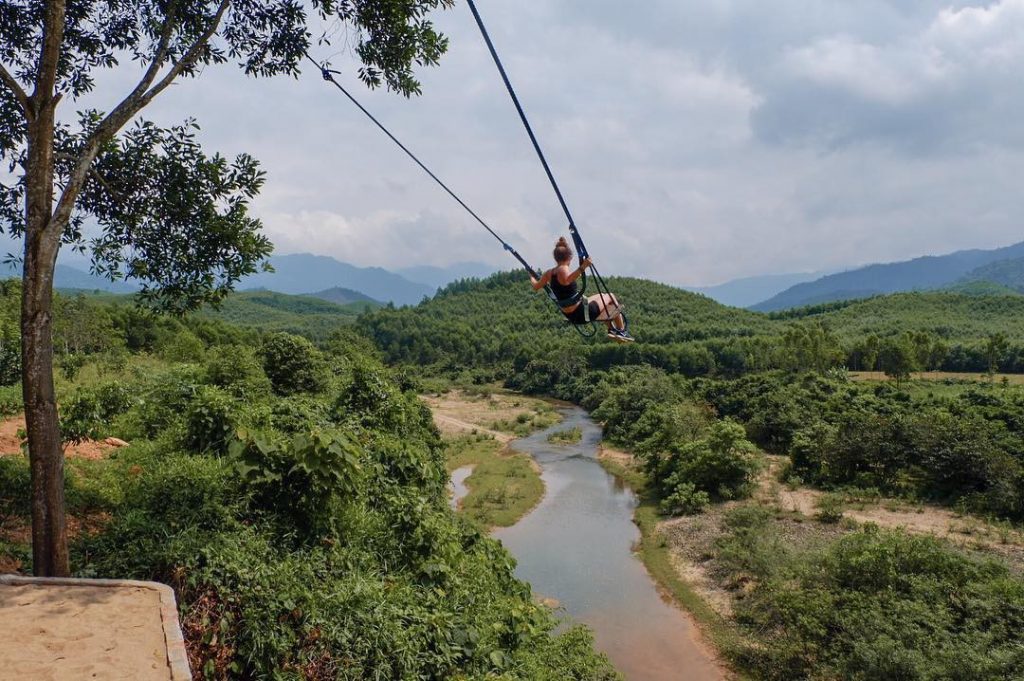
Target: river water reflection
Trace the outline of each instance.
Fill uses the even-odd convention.
[[[531,455],[541,465],[546,495],[538,507],[514,526],[493,532],[518,560],[517,575],[532,584],[535,593],[557,599],[568,614],[592,627],[598,645],[630,681],[699,680],[724,678],[697,640],[693,626],[681,611],[664,601],[639,559],[631,551],[641,537],[631,518],[637,502],[635,495],[604,470],[596,459],[602,431],[581,408],[565,407],[563,423],[513,443],[513,448]],[[557,445],[546,442],[550,432],[580,427],[583,439],[574,445]]]

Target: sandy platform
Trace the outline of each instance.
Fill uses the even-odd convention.
[[[103,580],[56,580],[40,583],[34,580],[4,576],[0,583],[0,680],[69,681],[78,680],[177,681],[189,678],[180,663],[185,649],[179,649],[180,635],[171,590],[161,585],[138,582],[107,582]],[[171,599],[168,612],[167,594]]]

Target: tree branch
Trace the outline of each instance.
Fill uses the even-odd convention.
[[[215,34],[232,0],[221,0],[218,9],[206,30],[190,47],[183,56],[157,84],[149,87],[159,71],[162,60],[155,57],[143,78],[133,91],[104,118],[88,138],[54,212],[48,229],[64,224],[70,217],[76,200],[84,184],[90,168],[101,148],[122,127],[155,97],[167,87],[200,55],[201,51]],[[169,33],[172,22],[169,11],[162,33],[158,52],[163,51],[166,57],[165,35],[168,43],[170,39]]]
[[[216,32],[232,0],[221,0],[218,10],[206,31],[193,44],[185,54],[162,79],[145,94],[139,104],[140,109],[172,83],[188,66],[192,64],[206,45]]]
[[[27,119],[31,119],[31,104],[28,95],[17,80],[12,76],[4,66],[0,63],[0,80],[14,95]]]
[[[53,0],[46,3],[43,30],[43,44],[38,65],[35,83],[35,89],[31,97],[31,101],[36,110],[45,105],[49,105],[53,97],[56,80],[65,25],[66,4],[65,0]]]
[[[169,6],[161,31],[160,37],[152,59],[149,66],[136,86],[111,112],[107,117],[108,120],[116,116],[121,109],[133,106],[148,89],[155,79],[162,67],[167,54],[171,38],[174,32],[174,25],[180,3],[176,1]]]

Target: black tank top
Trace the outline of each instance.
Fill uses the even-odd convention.
[[[575,299],[578,293],[578,287],[575,281],[568,285],[564,285],[560,283],[556,272],[552,272],[550,283],[552,291],[559,300],[565,302],[567,307],[579,301]]]

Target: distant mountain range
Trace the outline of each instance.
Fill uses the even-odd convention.
[[[486,277],[495,271],[495,267],[473,262],[457,263],[447,267],[423,266],[405,268],[394,272],[376,267],[360,267],[339,261],[331,257],[308,254],[272,256],[269,261],[275,272],[255,274],[245,278],[235,287],[239,290],[263,290],[295,295],[306,295],[342,305],[357,302],[365,302],[378,305],[390,302],[398,305],[415,304],[432,295],[440,288],[458,279]],[[88,262],[79,258],[68,264],[58,264],[55,273],[55,285],[57,289],[95,291],[124,294],[137,292],[140,287],[133,282],[112,281],[88,273]],[[20,264],[0,264],[0,278],[21,277]]]
[[[331,257],[308,254],[271,256],[270,262],[275,272],[255,274],[245,278],[237,285],[239,290],[260,288],[283,293],[297,295],[339,287],[359,292],[374,300],[402,305],[419,303],[423,298],[432,296],[437,289],[426,284],[411,281],[402,276],[378,267],[359,267],[339,261]]]
[[[105,278],[93,275],[86,270],[73,266],[62,264],[57,264],[55,270],[55,288],[69,290],[84,290],[91,291],[96,290],[114,293],[134,293],[139,287],[124,281],[111,281]],[[20,278],[22,274],[20,264],[0,264],[0,278]]]
[[[694,287],[683,287],[687,290],[704,295],[722,304],[737,307],[750,307],[797,284],[813,280],[823,276],[823,272],[809,273],[776,274],[748,277],[732,280],[716,286]]]
[[[1001,286],[1019,293],[1024,293],[1024,258],[1011,258],[1004,260],[999,260],[977,268],[963,277],[960,283],[985,282],[994,285]]]
[[[947,289],[978,295],[1015,292],[1024,294],[1024,241],[1007,247],[988,250],[965,250],[939,256],[925,256],[906,261],[871,265],[823,276],[819,273],[798,273],[746,277],[715,286],[687,288],[726,305],[767,312],[904,291]],[[417,304],[454,280],[485,277],[493,273],[494,267],[474,262],[457,263],[447,267],[421,266],[404,268],[394,272],[376,267],[358,267],[327,256],[297,254],[271,257],[270,262],[275,271],[248,276],[237,285],[238,290],[265,290],[294,295],[304,295],[340,305],[365,303],[373,307],[391,302],[398,305]],[[94,290],[122,294],[135,292],[139,288],[132,282],[112,282],[89,273],[87,262],[75,260],[73,264],[58,264],[55,273],[55,287],[66,290]],[[0,265],[0,277],[20,277],[20,265]]]
[[[750,307],[754,310],[768,312],[841,300],[864,298],[882,294],[919,290],[934,290],[969,282],[985,281],[1015,289],[1024,289],[1024,241],[1007,247],[989,250],[964,250],[940,256],[925,256],[902,262],[871,265],[822,277],[815,280],[796,284]]]

